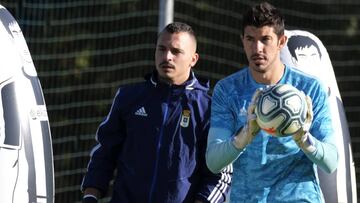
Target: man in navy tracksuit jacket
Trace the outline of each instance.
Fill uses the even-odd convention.
[[[232,169],[231,165],[218,174],[211,173],[205,163],[205,153],[209,126],[210,108],[210,98],[208,94],[208,83],[204,84],[200,83],[191,70],[198,58],[196,52],[196,39],[191,27],[183,23],[171,23],[159,35],[155,55],[156,71],[143,82],[126,86],[119,89],[115,97],[109,114],[99,127],[96,136],[98,144],[91,152],[91,158],[82,185],[84,196],[83,202],[95,202],[107,193],[109,183],[116,168],[116,174],[111,202],[122,203],[132,202],[139,203],[224,202],[230,185]]]

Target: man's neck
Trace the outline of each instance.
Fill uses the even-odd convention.
[[[262,84],[273,85],[271,84],[276,84],[280,81],[284,74],[285,70],[285,65],[281,63],[278,64],[268,71],[264,72],[257,72],[250,68],[251,74],[255,81]]]

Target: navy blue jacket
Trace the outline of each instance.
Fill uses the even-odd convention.
[[[218,174],[211,174],[205,163],[205,152],[209,127],[210,107],[210,97],[207,92],[209,88],[208,84],[201,84],[192,73],[190,78],[184,85],[169,85],[157,82],[157,76],[155,71],[152,77],[143,82],[126,86],[119,89],[115,97],[109,114],[99,127],[97,133],[97,139],[98,145],[93,148],[87,171],[83,180],[82,188],[93,187],[98,189],[105,195],[110,181],[113,177],[114,169],[116,169],[116,174],[111,202],[122,203],[169,203],[192,202],[196,199],[206,202],[223,202],[230,187],[232,168],[228,167]]]

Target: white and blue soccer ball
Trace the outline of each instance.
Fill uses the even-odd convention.
[[[305,95],[296,88],[289,84],[276,84],[278,85],[271,86],[267,88],[259,95],[257,104],[255,108],[256,120],[260,128],[265,131],[272,135],[281,137],[291,135],[298,131],[305,122],[306,118],[307,110]]]

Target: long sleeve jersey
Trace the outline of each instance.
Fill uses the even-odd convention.
[[[156,72],[144,82],[123,87],[119,89],[115,97],[109,114],[99,127],[96,136],[98,144],[92,149],[90,161],[88,165],[87,172],[83,180],[82,188],[93,187],[98,189],[104,194],[107,190],[115,168],[116,172],[111,202],[168,203],[192,202],[196,199],[206,202],[224,202],[229,189],[232,172],[230,166],[217,174],[211,173],[205,164],[205,153],[209,126],[210,108],[211,101],[208,93],[208,84],[201,84],[192,73],[190,79],[182,85],[170,85],[158,83]]]
[[[252,142],[243,150],[236,149],[232,143],[232,139],[238,130],[245,125],[247,118],[247,109],[251,101],[252,96],[256,89],[265,87],[265,85],[257,83],[251,76],[249,68],[245,68],[232,75],[218,82],[214,90],[211,113],[211,124],[208,141],[207,160],[208,166],[214,173],[229,164],[233,162],[234,172],[230,202],[242,202],[324,202],[317,175],[317,166],[330,173],[336,169],[338,158],[333,129],[331,125],[331,118],[325,89],[319,80],[291,67],[286,67],[285,72],[279,83],[291,84],[312,98],[314,116],[310,131],[314,139],[315,145],[317,150],[312,153],[304,153],[296,144],[291,136],[283,137],[274,137],[261,130],[254,138]]]

